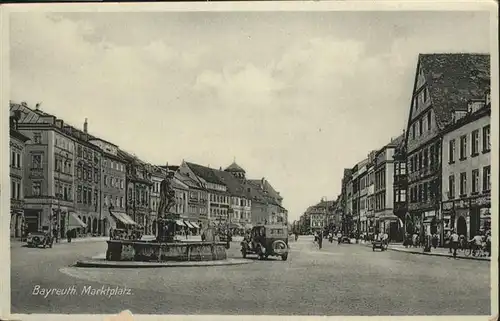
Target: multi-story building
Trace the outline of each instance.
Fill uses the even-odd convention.
[[[187,211],[191,220],[190,222],[199,229],[203,229],[208,226],[208,213],[209,209],[208,194],[207,190],[202,186],[200,181],[198,181],[197,177],[190,173],[182,174],[177,167],[177,171],[175,173],[175,178],[181,182],[188,187],[189,191],[189,195],[187,203]]]
[[[154,166],[152,169],[151,176],[152,184],[150,192],[150,219],[152,223],[149,227],[147,234],[152,235],[156,235],[157,228],[158,212],[158,208],[160,201],[160,187],[161,183],[166,177],[166,171],[167,171],[166,167]]]
[[[245,179],[245,171],[240,166],[233,162],[233,163],[223,171],[213,171],[226,186],[231,196],[230,202],[231,214],[231,228],[236,229],[242,229],[251,224],[251,205],[250,194],[244,185]]]
[[[93,137],[88,134],[87,128],[88,124],[85,119],[83,131],[68,125],[64,125],[64,131],[75,139],[75,169],[76,175],[74,180],[75,184],[76,197],[75,204],[75,210],[81,220],[86,224],[86,228],[78,228],[81,234],[98,234],[98,220],[102,217],[100,208],[101,194],[101,173],[102,150],[97,146],[88,141]]]
[[[359,199],[358,203],[359,213],[359,224],[361,233],[366,233],[368,229],[367,215],[368,209],[368,202],[367,198],[368,194],[368,179],[369,179],[367,170],[368,160],[365,160],[362,164],[358,165],[358,179],[357,179],[359,186]]]
[[[408,212],[408,199],[407,197],[408,181],[406,166],[406,161],[407,163],[405,141],[404,137],[395,148],[393,158],[394,164],[393,187],[393,193],[394,197],[393,202],[393,210],[394,214],[398,219],[401,229],[412,235],[413,231],[409,231],[406,227],[406,223],[407,219],[410,220]],[[403,132],[403,137],[406,135]],[[402,241],[402,235],[400,239]]]
[[[260,198],[263,202],[263,207],[253,203],[254,199],[252,199],[252,222],[257,221],[253,219],[254,213],[259,217],[265,217],[265,221],[272,224],[287,224],[288,218],[288,213],[286,209],[282,206],[282,202],[283,198],[281,197],[280,193],[276,191],[268,181],[264,178],[260,179],[261,180],[255,179],[247,180],[246,182],[251,188],[256,189],[258,194],[260,194]],[[259,197],[257,197],[257,201],[259,201]],[[265,212],[264,216],[261,215]],[[261,211],[262,208],[265,211]]]
[[[402,235],[400,228],[399,222],[394,214],[393,206],[394,204],[393,188],[394,170],[394,161],[393,157],[396,147],[400,144],[403,139],[402,135],[397,138],[390,141],[391,142],[378,151],[375,156],[374,172],[375,174],[374,195],[375,203],[375,233],[383,232],[388,234],[391,240],[396,240],[401,239]]]
[[[39,104],[34,111],[25,103],[18,104],[10,103],[11,114],[17,114],[17,130],[29,139],[25,146],[24,169],[24,192],[24,218],[27,232],[34,232],[40,230],[57,230],[58,236],[64,236],[67,230],[86,226],[76,217],[74,199],[74,177],[75,139],[64,130],[64,122],[54,116],[40,110]]]
[[[353,214],[352,210],[353,188],[352,173],[352,169],[344,169],[344,174],[342,180],[342,195],[344,195],[342,201],[343,205],[342,226],[342,233],[345,235],[349,234],[353,232],[354,226]]]
[[[179,170],[182,174],[197,178],[199,182],[208,192],[209,205],[208,208],[209,212],[208,213],[209,224],[214,225],[225,224],[228,220],[228,214],[230,198],[230,194],[228,193],[226,185],[215,175],[211,168],[188,162],[183,161],[179,168]]]
[[[11,188],[10,207],[10,215],[11,219],[10,224],[10,236],[16,238],[23,237],[25,224],[24,223],[24,159],[25,145],[29,138],[18,131],[18,122],[21,117],[20,111],[16,111],[10,118],[10,140],[9,144],[10,162],[10,184]]]
[[[406,134],[406,138],[409,200],[408,209],[412,221],[411,228],[421,234],[428,233],[439,233],[438,225],[442,191],[441,161],[442,147],[442,131],[452,120],[453,115],[467,114],[467,102],[471,99],[483,98],[490,84],[490,56],[483,54],[419,54]]]
[[[361,233],[361,211],[360,207],[361,195],[361,179],[365,180],[364,179],[366,172],[366,166],[369,160],[365,159],[354,166],[352,170],[352,214],[355,233]],[[364,194],[363,198],[365,201],[365,207],[366,205],[366,190],[363,185]],[[366,212],[364,210],[365,217],[366,221]]]
[[[88,141],[99,148],[102,152],[101,167],[100,172],[96,172],[94,167],[94,182],[96,178],[101,182],[99,194],[94,192],[94,197],[100,200],[99,204],[98,235],[109,235],[109,231],[111,227],[115,227],[114,218],[110,215],[110,211],[119,216],[126,213],[126,191],[125,187],[126,179],[126,161],[118,155],[119,146],[99,138],[93,137]]]
[[[367,186],[366,215],[366,223],[364,232],[369,233],[374,233],[375,220],[374,209],[374,190],[375,174],[374,170],[375,158],[376,151],[372,151],[368,156],[367,169],[367,175],[366,182]]]
[[[150,216],[151,208],[149,204],[150,200],[150,191],[153,184],[151,172],[151,166],[142,161],[135,156],[128,153],[120,149],[117,154],[126,161],[126,197],[127,201],[126,208],[126,216],[123,216],[122,223],[137,224],[143,229],[145,234],[153,223]],[[132,217],[132,222],[129,221]]]
[[[326,228],[327,208],[327,203],[326,199],[322,199],[320,202],[315,205],[309,207],[306,212],[310,218],[310,225],[309,227],[312,232],[322,231]]]
[[[442,170],[442,180],[443,192],[442,199],[443,229],[445,233],[452,229],[456,229],[457,233],[465,235],[469,240],[480,230],[486,231],[491,229],[491,216],[490,212],[491,204],[491,131],[490,127],[491,119],[491,105],[488,91],[485,99],[476,99],[469,102],[467,114],[461,117],[457,117],[443,132]]]

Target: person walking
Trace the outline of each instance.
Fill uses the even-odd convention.
[[[453,250],[453,258],[456,259],[458,246],[459,246],[459,240],[460,240],[459,236],[455,230],[453,230],[451,235],[450,238],[450,244]]]
[[[322,248],[323,236],[323,232],[321,230],[319,231],[318,232],[318,246],[321,251]]]

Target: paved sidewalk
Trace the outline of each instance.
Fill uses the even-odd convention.
[[[388,247],[389,250],[408,253],[415,254],[433,256],[447,257],[451,258],[454,256],[450,253],[448,248],[432,248],[430,252],[424,252],[422,247],[409,247],[407,248],[400,243],[390,243]],[[484,257],[466,256],[463,251],[457,251],[457,259],[463,259],[483,261],[491,261],[491,257]],[[363,245],[368,247],[372,247],[371,242],[367,241],[367,242],[360,240],[359,243],[355,243],[355,241],[351,244]]]
[[[102,236],[98,237],[87,237],[75,238],[71,240],[71,243],[90,242],[102,242],[108,240],[109,240],[109,236]],[[10,246],[11,248],[16,247],[21,247],[27,244],[26,241],[21,241],[18,239],[11,239],[10,242]],[[57,244],[54,240],[53,246],[56,246],[64,244],[68,244],[68,243],[67,239],[60,239],[58,243]]]

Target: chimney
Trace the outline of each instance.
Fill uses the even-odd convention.
[[[83,129],[84,133],[88,133],[88,120],[89,119],[85,118],[84,127]]]
[[[41,103],[37,103],[35,107],[35,108],[38,112],[40,109],[40,107]]]

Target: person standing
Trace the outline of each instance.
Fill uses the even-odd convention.
[[[453,258],[456,258],[458,246],[459,246],[459,239],[460,239],[458,234],[457,234],[455,230],[453,230],[451,235],[450,238],[451,243],[450,243],[453,250]]]
[[[318,230],[318,245],[319,249],[322,249],[323,235],[323,233],[321,229],[319,232]]]

